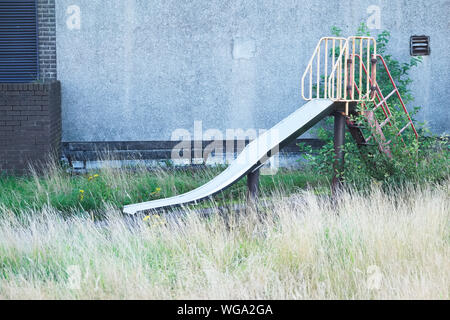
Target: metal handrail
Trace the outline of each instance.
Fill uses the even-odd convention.
[[[322,37],[315,48],[302,77],[302,99],[309,100],[320,98],[330,99],[334,101],[347,102],[373,101],[375,97],[374,88],[370,83],[376,83],[376,41],[373,37],[361,36],[352,36],[347,38],[339,37]],[[354,59],[358,48],[360,56],[364,57],[364,51],[366,51],[369,73],[365,82],[365,90],[360,90],[356,97],[354,87],[355,73],[359,68],[359,87],[363,88],[363,72],[362,60],[357,67]],[[309,76],[308,86],[305,87],[305,83],[308,76]],[[323,66],[321,64],[322,56],[324,61]],[[322,47],[324,50],[322,54]]]
[[[418,134],[408,111],[405,105],[398,89],[394,81],[386,63],[384,59],[381,55],[378,55],[378,57],[381,61],[389,77],[391,83],[404,111],[407,116],[409,121],[409,125],[410,125],[415,135],[416,139],[418,139]],[[400,132],[400,135],[405,129],[404,127]]]
[[[331,100],[336,101],[340,101],[343,95],[341,90],[347,91],[345,90],[346,84],[346,77],[347,73],[344,71],[344,86],[342,86],[342,72],[346,69],[347,63],[345,63],[345,68],[343,68],[343,62],[342,64],[343,59],[347,60],[348,50],[348,41],[347,38],[342,51],[341,52],[334,65],[330,74],[328,88],[328,95]]]
[[[332,52],[332,59],[331,66],[334,66],[336,62],[335,58],[336,50],[336,46],[338,43],[341,53],[343,46],[346,46],[347,39],[342,37],[322,37],[319,41],[308,63],[305,71],[302,77],[302,98],[305,100],[311,100],[315,98],[327,98],[328,94],[328,58],[328,47]],[[321,63],[321,48],[324,47],[324,64],[323,73],[322,75]],[[305,79],[309,74],[309,84],[307,88],[305,88]],[[324,89],[321,93],[321,86],[322,76],[324,77]],[[313,70],[317,71],[313,83]],[[315,92],[315,97],[313,97],[313,86],[316,85]],[[330,48],[329,46],[330,41],[331,43]],[[315,65],[313,65],[315,61]]]
[[[375,99],[376,75],[376,41],[373,37],[359,36],[352,36],[347,39],[346,46],[333,67],[332,71],[328,80],[328,98],[334,101],[347,102],[353,102],[372,101]],[[366,75],[365,87],[363,85],[363,62],[360,58],[357,68],[355,58],[357,54],[357,43],[359,43],[359,54],[362,58],[365,50],[366,52],[368,69]],[[359,69],[359,91],[355,96],[355,71]]]
[[[373,110],[374,112],[380,106],[386,118],[387,122],[391,125],[390,117],[392,114],[387,103],[388,99],[395,94],[397,97],[402,107],[402,108],[408,119],[408,124],[399,131],[400,135],[409,125],[411,128],[417,140],[418,138],[418,134],[410,115],[406,107],[398,89],[387,65],[384,59],[381,55],[377,54],[376,57],[382,64],[388,76],[393,89],[390,93],[384,96],[378,83],[373,84],[371,79],[371,86],[375,86],[375,93],[374,98],[378,99],[378,104],[373,100],[375,107]],[[363,61],[361,63],[364,73],[368,74],[368,71]],[[359,88],[355,82],[354,86],[357,92],[360,92]],[[362,60],[358,54],[355,54],[355,58]]]

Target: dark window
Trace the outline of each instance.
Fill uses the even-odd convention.
[[[37,21],[36,0],[0,0],[0,82],[30,82],[38,78],[38,44]]]
[[[410,54],[413,56],[422,56],[429,55],[430,53],[430,49],[429,45],[430,39],[428,36],[411,36],[410,43]]]

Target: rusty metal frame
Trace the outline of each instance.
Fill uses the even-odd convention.
[[[362,103],[364,107],[373,102],[374,107],[362,111],[371,127],[380,135],[380,142],[373,134],[365,140],[365,145],[373,138],[378,144],[380,150],[391,157],[391,153],[388,146],[391,141],[386,141],[381,129],[386,125],[392,126],[391,119],[392,114],[386,101],[396,94],[408,119],[408,124],[399,130],[397,135],[400,136],[407,128],[411,127],[417,140],[418,134],[385,61],[381,55],[377,54],[377,46],[376,41],[373,37],[363,36],[352,36],[347,38],[335,37],[324,37],[320,39],[307,66],[302,78],[302,96],[304,100],[326,99],[345,104],[345,115],[349,116],[349,104]],[[388,94],[384,96],[377,82],[377,64],[380,61],[388,75],[394,90]],[[380,106],[386,118],[380,124],[375,117],[375,112]],[[324,47],[324,67],[321,66],[321,47]],[[328,57],[331,52],[331,73],[328,69]],[[309,83],[305,88],[305,80],[309,75]],[[340,52],[336,58],[337,47]],[[313,86],[315,86],[315,96],[313,92]],[[313,77],[313,70],[315,70],[315,77]],[[320,87],[323,82],[323,88]]]

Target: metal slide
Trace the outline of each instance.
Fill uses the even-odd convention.
[[[330,114],[334,108],[332,99],[315,99],[310,101],[294,112],[270,129],[248,144],[247,146],[231,164],[229,167],[212,180],[200,187],[189,192],[169,198],[156,200],[137,204],[128,205],[124,207],[124,213],[131,214],[142,211],[180,205],[189,203],[193,203],[209,197],[227,188],[249,173],[259,169],[269,157],[277,153],[279,150],[305,132],[322,119]]]
[[[337,37],[324,37],[320,39],[302,77],[302,97],[309,102],[253,141],[244,149],[230,166],[211,181],[200,187],[184,194],[168,198],[125,206],[124,212],[130,214],[142,211],[179,205],[189,203],[193,203],[211,196],[225,189],[244,176],[254,172],[261,167],[268,158],[276,153],[287,144],[310,128],[319,121],[330,114],[335,108],[345,106],[345,113],[336,113],[336,117],[344,117],[352,134],[359,146],[366,145],[372,139],[379,145],[379,149],[391,157],[389,146],[391,140],[386,142],[382,133],[381,128],[386,125],[392,126],[391,119],[392,114],[386,101],[396,93],[409,122],[399,130],[397,137],[410,127],[418,139],[417,132],[384,60],[377,52],[376,40],[372,37],[362,36],[352,36],[347,38]],[[377,140],[374,134],[366,138],[363,134],[360,127],[349,118],[350,112],[356,113],[355,107],[359,102],[363,108],[362,113],[371,127],[382,138]],[[381,61],[394,89],[390,94],[384,96],[377,82],[377,61]],[[345,138],[345,130],[338,130],[335,126],[335,147],[341,145]],[[377,109],[382,110],[385,120],[379,123],[374,113]],[[371,109],[368,104],[374,104]]]

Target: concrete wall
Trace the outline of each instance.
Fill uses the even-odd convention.
[[[449,1],[428,1],[422,0],[384,1],[317,0],[313,1],[197,0],[190,1],[172,0],[57,0],[56,5],[56,16],[58,79],[62,82],[63,141],[119,141],[170,140],[174,129],[183,128],[193,132],[194,121],[202,121],[204,130],[211,128],[222,130],[237,128],[269,128],[304,103],[300,96],[300,78],[319,38],[330,34],[330,27],[334,25],[343,29],[345,36],[354,34],[360,22],[374,22],[370,6],[377,5],[380,11],[380,29],[390,30],[392,34],[390,49],[394,56],[404,61],[409,60],[409,39],[411,35],[429,35],[431,39],[431,54],[418,69],[413,70],[415,105],[424,106],[419,119],[429,121],[434,132],[440,133],[449,132],[448,104],[450,97],[448,88],[450,64],[450,48],[448,40],[448,21]],[[382,30],[373,29],[373,35]]]

